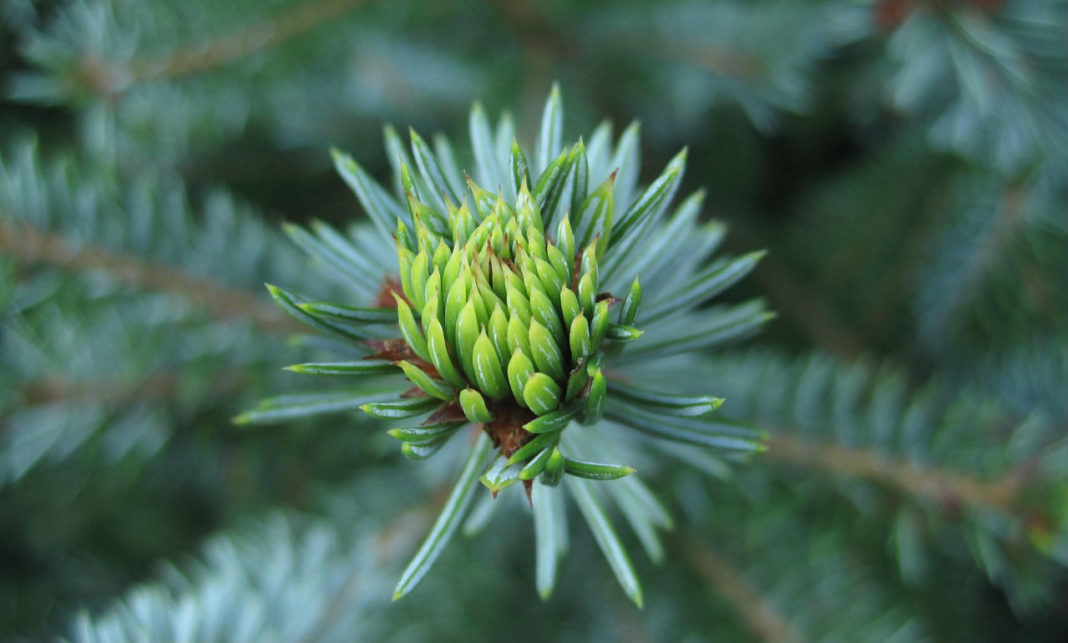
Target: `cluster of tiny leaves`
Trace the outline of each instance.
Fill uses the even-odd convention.
[[[667,225],[660,225],[682,177],[687,151],[681,151],[649,186],[633,195],[637,168],[636,127],[628,128],[611,155],[607,127],[600,128],[589,141],[562,146],[562,109],[556,88],[547,101],[533,163],[513,138],[509,119],[503,119],[494,137],[479,106],[472,113],[472,144],[482,185],[457,169],[449,143],[438,137],[434,150],[412,130],[410,157],[391,128],[385,142],[395,163],[397,202],[352,159],[335,151],[335,164],[362,203],[379,235],[392,237],[397,252],[394,266],[376,265],[382,255],[361,253],[359,244],[318,223],[311,232],[291,226],[290,235],[311,254],[364,284],[379,281],[378,307],[363,308],[309,301],[272,285],[269,291],[282,308],[312,328],[371,352],[359,361],[300,364],[289,368],[306,374],[376,377],[402,372],[411,386],[406,389],[387,384],[354,392],[297,394],[267,400],[236,420],[254,424],[358,407],[375,418],[403,422],[389,431],[410,459],[429,458],[470,422],[482,429],[442,513],[396,588],[396,599],[408,593],[424,575],[468,512],[478,480],[494,493],[521,481],[533,506],[538,540],[538,589],[544,597],[552,591],[557,563],[567,545],[559,535],[566,515],[555,490],[563,478],[620,583],[637,604],[642,596],[632,565],[589,481],[618,480],[635,472],[633,467],[568,456],[563,452],[617,460],[616,440],[606,441],[593,426],[605,421],[653,439],[737,454],[761,449],[756,433],[710,420],[721,398],[649,391],[606,375],[605,365],[644,333],[636,325],[644,296],[638,267],[663,275],[678,249],[696,238],[703,248],[715,247],[721,227],[692,231],[701,195],[685,200]],[[647,317],[663,338],[631,355],[630,364],[715,344],[750,333],[770,317],[758,303],[698,313],[694,308],[748,273],[761,256],[755,253],[704,267],[691,261],[665,292],[654,293]],[[640,530],[651,554],[658,552],[653,531],[671,522],[640,481],[607,492]],[[619,284],[619,273],[629,274],[630,286],[617,294],[600,290],[610,282]],[[667,319],[689,313],[687,333],[678,334]],[[564,431],[574,420],[591,428],[567,442]]]

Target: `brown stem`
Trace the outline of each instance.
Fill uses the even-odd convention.
[[[179,383],[176,375],[165,373],[157,373],[135,382],[127,380],[117,381],[72,382],[58,377],[49,377],[28,382],[20,389],[20,398],[26,405],[37,405],[66,400],[126,399],[136,392],[138,396],[154,399],[164,398],[175,390]]]
[[[60,401],[81,400],[103,400],[109,402],[121,402],[135,398],[140,399],[162,400],[176,393],[182,385],[180,372],[159,371],[125,379],[111,379],[88,381],[72,381],[59,376],[45,377],[28,382],[19,388],[18,397],[24,405],[37,405]],[[230,370],[217,373],[208,389],[216,396],[228,394],[240,388],[243,372]]]
[[[127,75],[120,73],[112,63],[90,58],[83,60],[83,75],[92,81],[93,88],[102,93],[118,93],[130,85],[168,78],[176,78],[211,70],[291,40],[365,3],[368,0],[313,0],[301,4],[259,23],[209,41],[179,48],[163,55],[136,57],[129,63]]]
[[[686,544],[686,552],[695,569],[712,587],[722,598],[734,608],[746,626],[757,640],[767,643],[796,643],[799,639],[791,626],[740,572],[732,566],[724,559],[703,545],[692,541]]]
[[[43,232],[31,226],[0,221],[0,251],[23,265],[50,264],[71,273],[94,270],[107,272],[120,281],[142,289],[176,294],[207,310],[217,318],[246,319],[266,330],[291,332],[303,328],[294,321],[286,317],[277,309],[261,299],[243,291],[221,287],[214,283],[167,267],[118,254],[106,249],[90,245],[74,248],[57,236]]]
[[[1010,516],[1016,516],[1014,502],[1024,481],[1019,475],[1010,474],[993,481],[985,481],[957,473],[927,469],[902,461],[891,461],[869,451],[832,444],[815,444],[792,435],[781,433],[774,433],[768,436],[766,457],[833,474],[869,479],[910,494],[928,499],[947,507],[965,505],[994,510]]]

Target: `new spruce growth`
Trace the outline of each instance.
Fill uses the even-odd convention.
[[[404,596],[418,583],[468,512],[479,480],[495,496],[505,488],[521,482],[532,505],[537,534],[538,588],[544,598],[552,592],[557,563],[566,545],[550,535],[565,530],[560,483],[564,480],[624,590],[640,605],[642,594],[629,560],[590,482],[629,477],[636,469],[614,458],[627,434],[737,455],[760,449],[758,436],[745,429],[716,422],[711,415],[723,400],[712,395],[682,396],[665,380],[648,390],[641,380],[642,365],[754,332],[769,316],[759,303],[697,310],[707,300],[745,275],[759,259],[759,253],[705,264],[707,251],[721,234],[718,228],[696,233],[712,240],[701,253],[681,231],[691,225],[701,205],[700,192],[670,212],[684,170],[687,152],[681,151],[648,187],[635,190],[638,148],[634,126],[613,146],[604,126],[589,141],[563,146],[561,97],[555,87],[547,101],[535,153],[529,161],[504,119],[494,136],[479,105],[470,115],[475,177],[458,170],[447,142],[439,140],[434,151],[412,131],[409,157],[393,130],[387,130],[387,146],[397,164],[396,197],[379,186],[350,157],[335,151],[335,163],[374,223],[364,234],[381,237],[391,233],[397,261],[379,266],[338,233],[319,225],[313,233],[293,227],[291,235],[316,257],[378,282],[378,296],[370,308],[309,301],[272,285],[269,291],[284,309],[313,328],[354,345],[365,357],[359,361],[295,365],[292,370],[312,374],[360,376],[374,382],[358,394],[277,397],[238,418],[239,422],[263,422],[355,407],[395,425],[389,431],[409,458],[424,459],[436,453],[466,425],[479,433],[441,516],[399,582],[394,598]],[[633,509],[628,517],[648,533],[669,524],[663,510],[640,481],[605,492]]]

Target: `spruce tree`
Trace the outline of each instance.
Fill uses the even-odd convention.
[[[418,640],[1063,641],[1068,631],[1068,125],[1066,4],[1050,0],[969,1],[372,3],[365,0],[212,1],[2,0],[0,7],[0,522],[0,635],[11,640],[127,641]]]

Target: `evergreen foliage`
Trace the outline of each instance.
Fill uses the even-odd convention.
[[[1068,5],[1058,0],[660,2],[376,3],[365,0],[208,1],[0,0],[0,636],[13,640],[444,640],[1063,641],[1068,631],[1068,221],[1068,53],[1063,44]],[[420,368],[369,360],[360,339],[420,338],[379,295],[398,267],[396,218],[405,219],[414,260],[422,234],[401,195],[416,194],[420,213],[461,208],[466,175],[514,208],[524,181],[513,181],[512,138],[519,140],[549,247],[560,249],[565,211],[581,252],[594,237],[575,210],[618,167],[611,189],[621,239],[598,263],[599,289],[618,296],[604,344],[539,334],[561,354],[602,350],[605,390],[575,393],[599,424],[546,432],[578,473],[605,473],[580,461],[627,465],[638,472],[612,481],[567,476],[559,487],[508,488],[490,441],[453,425],[370,419],[352,400],[382,415],[429,413],[432,403],[396,394],[414,385],[478,418],[517,393],[456,365],[464,386],[443,385]],[[666,168],[678,197],[652,226],[626,212]],[[471,482],[464,512],[433,528],[466,461]],[[476,318],[471,355],[500,357],[491,321]],[[758,433],[767,449],[741,461],[714,446]],[[530,356],[542,389],[567,394],[568,378]],[[668,414],[647,390],[685,397],[695,413]],[[559,184],[537,181],[561,154],[574,168]],[[454,537],[427,541],[423,563],[404,569],[428,532]],[[428,135],[411,148],[396,133],[409,126]],[[397,437],[410,455],[438,454],[417,463],[397,455]],[[451,239],[474,232],[465,225],[436,232]],[[563,102],[542,105],[555,80]],[[589,165],[584,189],[577,188],[582,157]]]

